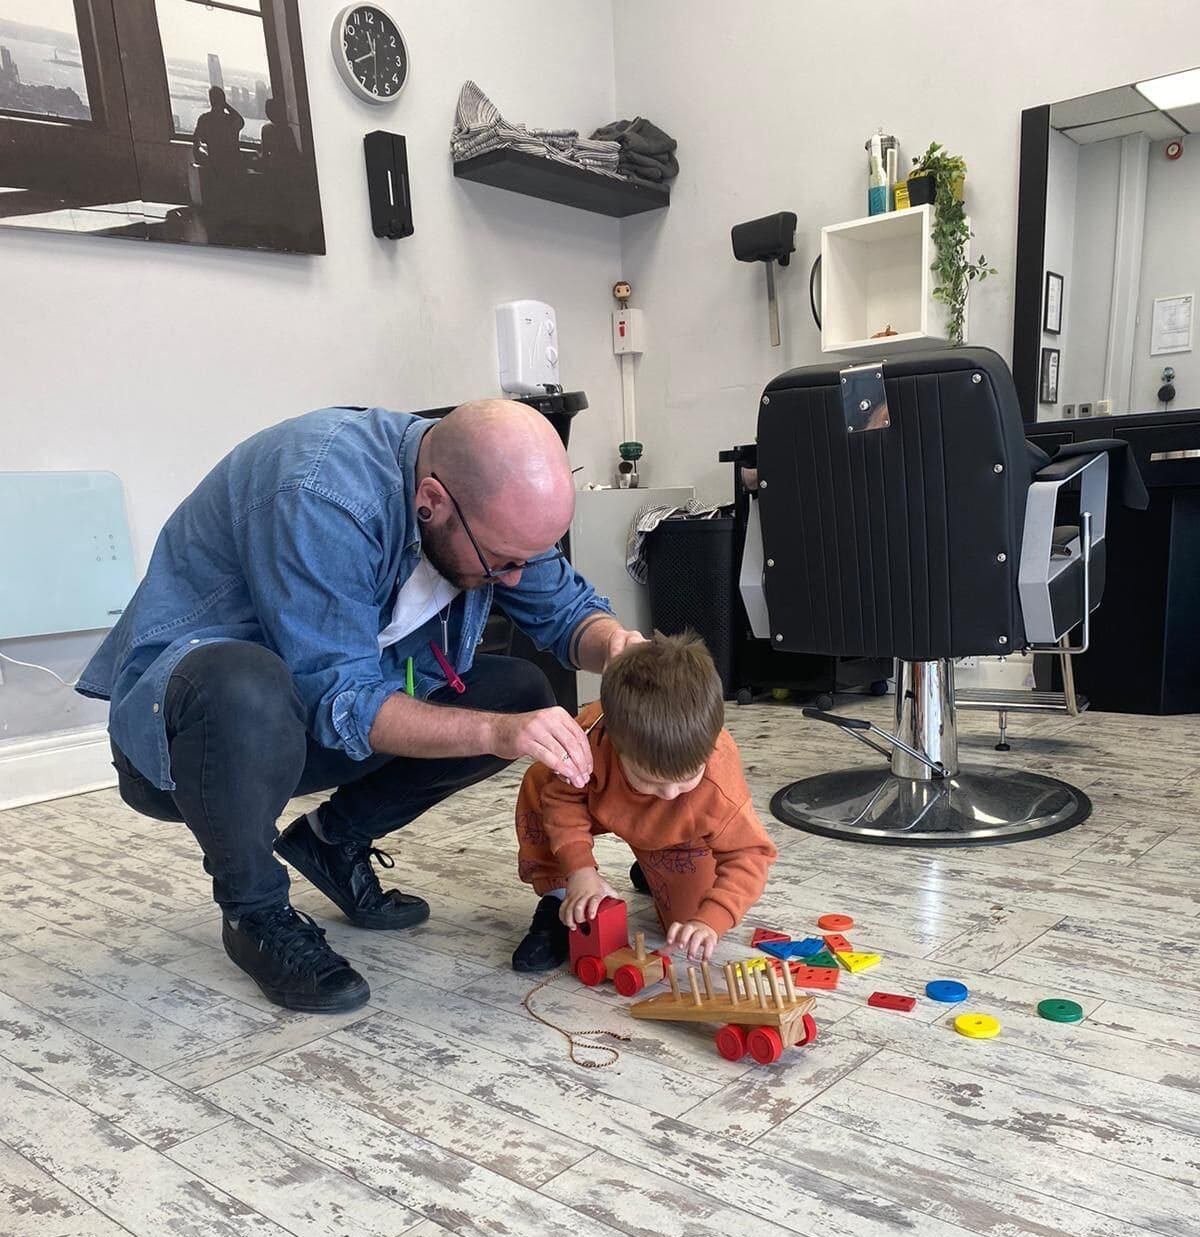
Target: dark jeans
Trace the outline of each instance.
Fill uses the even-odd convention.
[[[256,644],[224,642],[200,647],[181,661],[170,680],[163,704],[175,791],[162,791],[140,775],[114,743],[113,752],[122,799],[139,813],[160,820],[185,822],[200,842],[216,901],[230,919],[285,901],[289,884],[286,868],[272,855],[277,820],[291,797],[336,788],[321,812],[321,832],[332,841],[370,841],[407,825],[429,808],[463,788],[486,779],[509,763],[495,756],[422,759],[375,754],[363,762],[317,745],[307,733],[300,701],[287,668],[276,655]],[[516,658],[481,656],[463,678],[468,690],[460,697],[448,687],[430,697],[433,702],[492,712],[527,712],[556,703],[544,673],[532,664]]]

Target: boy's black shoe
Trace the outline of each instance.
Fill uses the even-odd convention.
[[[431,909],[423,899],[393,889],[385,892],[371,863],[374,857],[385,867],[394,867],[394,859],[365,842],[325,843],[313,830],[306,814],[292,823],[275,841],[275,851],[340,908],[354,926],[370,929],[394,929],[412,926],[427,920]]]
[[[636,890],[642,894],[651,895],[651,890],[644,873],[639,862],[635,861],[631,867],[629,873],[630,880]]]
[[[307,1012],[347,1012],[363,1006],[371,996],[367,981],[325,942],[325,932],[308,916],[285,903],[243,916],[236,925],[225,918],[221,937],[228,957],[255,981],[268,1000],[282,1007]]]
[[[512,955],[512,968],[519,972],[539,972],[551,970],[561,965],[569,955],[569,931],[559,918],[563,900],[552,894],[541,897],[535,912],[530,929]]]

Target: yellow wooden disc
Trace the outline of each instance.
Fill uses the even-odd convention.
[[[970,1038],[989,1038],[998,1035],[1001,1029],[1001,1024],[997,1019],[987,1014],[965,1013],[955,1017],[953,1025],[956,1031],[960,1034]]]

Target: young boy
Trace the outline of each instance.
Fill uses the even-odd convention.
[[[700,639],[690,635],[655,638],[627,649],[603,673],[600,702],[587,707],[577,719],[588,735],[595,768],[587,787],[576,789],[542,765],[533,765],[524,777],[517,805],[518,875],[541,896],[529,932],[512,955],[515,971],[545,971],[560,965],[568,955],[568,933],[594,914],[602,898],[619,896],[598,872],[593,855],[593,836],[610,832],[628,842],[637,859],[630,877],[643,876],[671,945],[685,950],[690,959],[710,959],[720,937],[737,925],[762,892],[776,849],[754,812],[735,743],[723,727],[724,708],[721,685],[711,658]]]

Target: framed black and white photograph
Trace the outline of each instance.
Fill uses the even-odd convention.
[[[297,0],[0,0],[0,225],[101,236],[322,254],[325,246]]]
[[[1060,356],[1060,350],[1056,348],[1043,348],[1041,352],[1040,389],[1040,402],[1044,404],[1056,404],[1058,400],[1058,391]]]
[[[1043,330],[1047,333],[1056,335],[1061,333],[1063,316],[1064,278],[1061,274],[1047,270],[1045,278]]]

